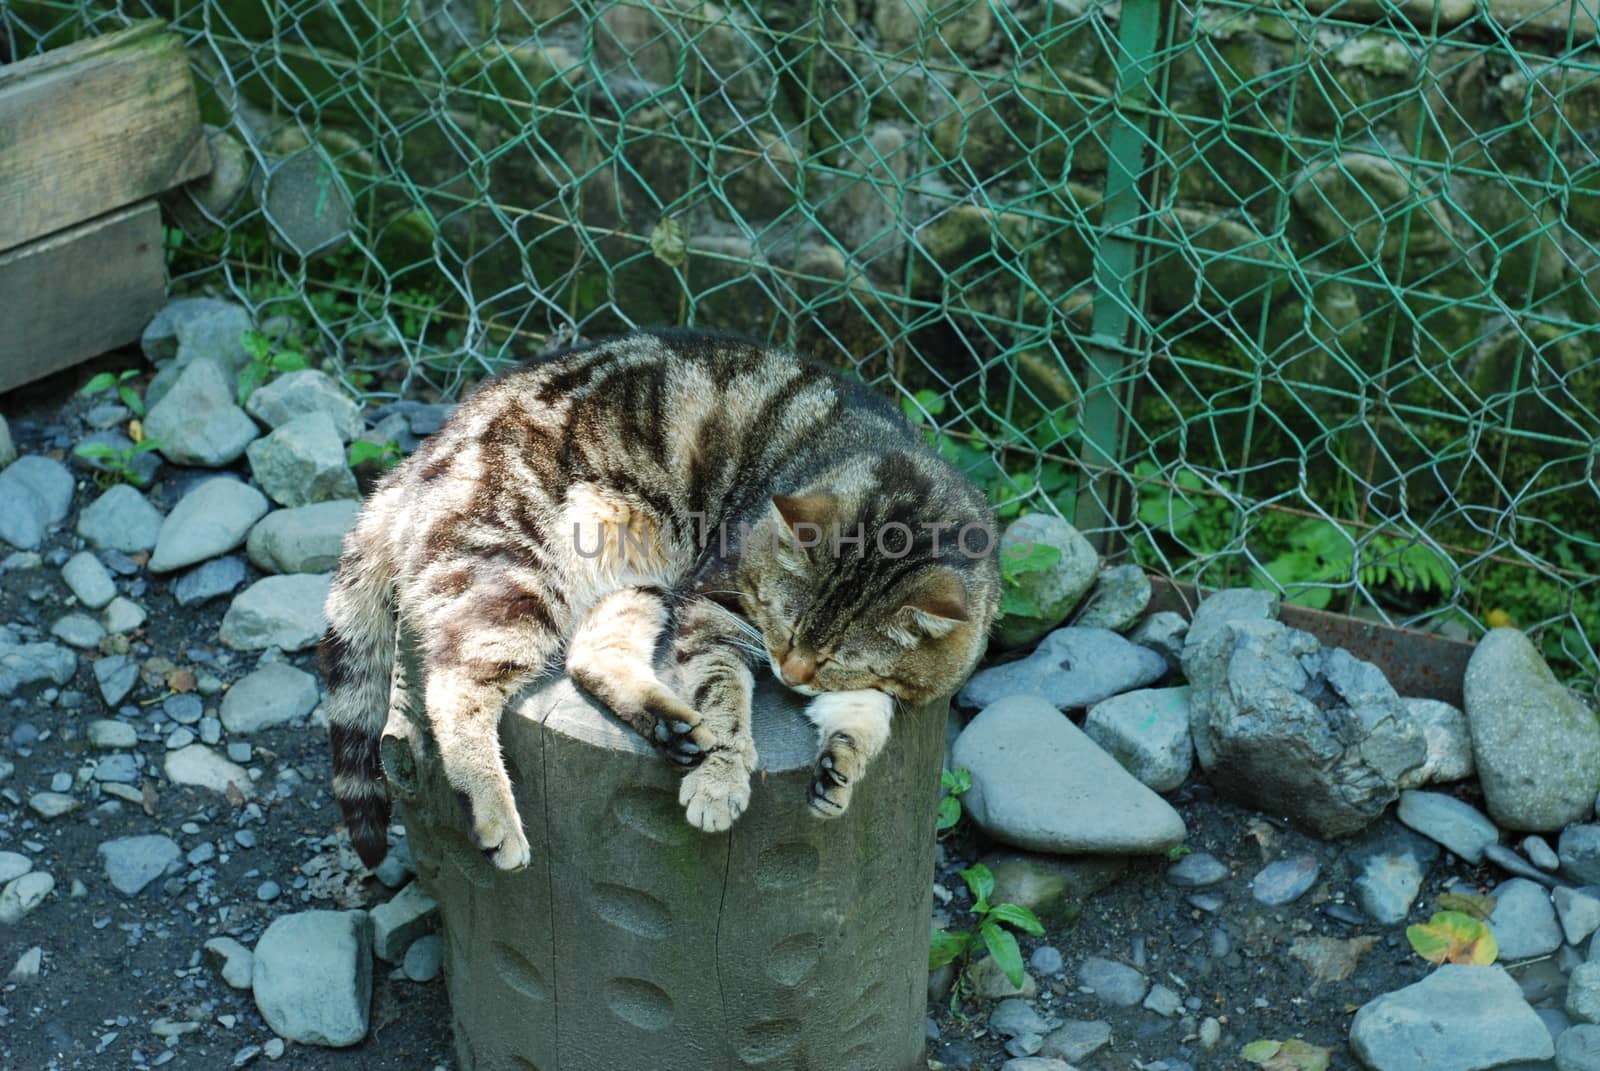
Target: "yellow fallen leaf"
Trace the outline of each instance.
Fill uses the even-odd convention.
[[[143,438],[142,422],[137,419],[130,419],[128,426],[128,430],[129,438],[135,443],[141,442]]]
[[[1413,949],[1423,958],[1434,963],[1449,963],[1486,966],[1493,963],[1498,954],[1497,941],[1484,922],[1458,911],[1441,911],[1435,913],[1427,923],[1407,927],[1406,936]]]

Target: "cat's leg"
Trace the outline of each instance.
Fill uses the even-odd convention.
[[[504,578],[497,577],[451,596],[443,606],[435,605],[424,617],[432,628],[423,638],[426,673],[425,707],[447,781],[469,802],[474,840],[499,869],[514,870],[528,865],[530,854],[500,746],[498,722],[509,695],[543,671],[561,644],[543,596],[536,591],[506,588]]]
[[[889,695],[874,690],[822,693],[807,706],[807,716],[819,729],[820,752],[814,768],[809,795],[810,807],[816,816],[826,818],[838,817],[847,809],[855,785],[859,782],[871,760],[881,751],[889,737],[894,701]]]
[[[743,635],[749,627],[727,609],[707,599],[693,599],[682,610],[674,651],[682,690],[690,697],[712,739],[701,765],[686,775],[680,787],[680,800],[689,823],[709,833],[728,829],[749,805],[751,777],[758,761],[749,719],[755,681],[747,652],[739,644],[751,642]]]
[[[654,668],[655,649],[672,618],[665,591],[655,587],[628,587],[609,593],[590,609],[568,644],[566,667],[571,678],[601,701],[679,766],[690,767],[701,761],[714,740],[698,713],[657,677]]]

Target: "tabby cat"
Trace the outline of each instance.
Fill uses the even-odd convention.
[[[886,743],[896,700],[915,705],[954,692],[979,659],[999,601],[991,515],[981,494],[934,453],[891,405],[866,390],[780,350],[713,334],[663,330],[571,349],[485,383],[369,497],[346,540],[326,608],[329,627],[321,643],[337,796],[358,854],[371,866],[385,853],[389,804],[379,757],[399,625],[415,632],[425,672],[424,708],[446,777],[470,805],[473,838],[499,868],[517,869],[530,861],[496,727],[506,698],[562,657],[569,676],[686,771],[679,796],[689,823],[708,832],[727,830],[746,807],[757,759],[749,719],[755,667],[764,661],[784,684],[807,697],[820,742],[808,804],[822,818],[843,813],[868,764]],[[676,688],[657,676],[655,654],[664,637],[672,643]]]

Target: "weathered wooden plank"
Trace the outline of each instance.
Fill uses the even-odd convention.
[[[166,298],[159,210],[153,201],[118,210],[39,241],[0,254],[0,313],[6,325],[0,348],[0,392],[38,378],[136,338]]]
[[[181,38],[160,30],[160,23],[143,23],[124,31],[79,43],[0,68],[0,252],[149,197],[209,171],[210,166],[194,88]]]

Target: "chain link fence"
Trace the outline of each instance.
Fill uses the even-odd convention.
[[[15,58],[157,14],[187,38],[218,168],[210,183],[167,205],[173,290],[226,293],[251,306],[270,345],[305,352],[372,397],[450,396],[491,370],[576,337],[598,337],[636,325],[695,324],[773,340],[882,384],[992,496],[1004,518],[1026,509],[1054,510],[1101,538],[1109,552],[1184,581],[1276,587],[1297,602],[1467,636],[1500,621],[1535,630],[1563,673],[1594,686],[1600,637],[1600,515],[1595,469],[1600,382],[1600,70],[1595,0],[1111,0],[349,0],[141,0],[121,5],[8,0],[0,6],[0,44]]]

